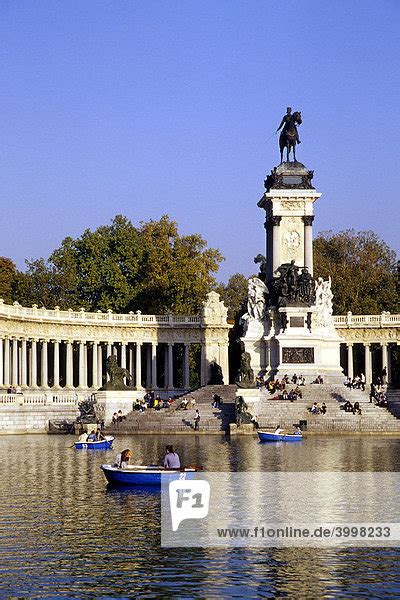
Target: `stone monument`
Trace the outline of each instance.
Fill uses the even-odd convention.
[[[244,335],[242,339],[245,351],[251,358],[251,367],[255,375],[281,377],[285,374],[303,374],[309,383],[320,374],[326,383],[340,383],[343,378],[340,362],[340,337],[335,331],[332,314],[332,301],[331,280],[313,279],[313,239],[314,203],[321,197],[312,184],[313,172],[296,160],[292,162],[283,162],[272,170],[264,182],[265,192],[258,204],[265,212],[266,246],[265,255],[259,254],[254,260],[260,267],[259,276],[249,279],[247,312],[243,317]],[[301,123],[298,112],[291,116],[289,109],[280,126],[285,123],[280,140],[281,157],[283,148],[291,149],[295,158],[295,145],[299,142],[296,123],[291,120],[296,115],[296,122]],[[285,139],[289,128],[290,144]]]

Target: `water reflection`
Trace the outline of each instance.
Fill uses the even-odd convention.
[[[162,457],[166,443],[174,443],[184,463],[202,465],[210,471],[400,471],[400,441],[390,437],[310,437],[298,445],[260,445],[254,438],[240,438],[229,441],[219,437],[161,437],[144,436],[117,440],[114,452],[77,452],[70,448],[73,438],[61,436],[2,436],[0,442],[0,596],[130,597],[134,596],[235,597],[316,597],[333,598],[398,596],[399,583],[398,550],[393,548],[323,549],[286,548],[276,549],[164,549],[160,547],[160,503],[158,494],[148,490],[136,492],[109,489],[98,465],[109,461],[123,448],[131,447],[135,463],[158,463]],[[255,490],[249,490],[244,500],[262,518],[263,502]]]

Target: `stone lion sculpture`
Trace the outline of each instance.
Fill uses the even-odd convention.
[[[241,356],[241,360],[239,372],[237,382],[236,382],[239,387],[246,388],[255,387],[254,376],[254,372],[251,366],[251,357],[249,352],[243,352]]]
[[[110,380],[100,389],[105,390],[115,390],[115,391],[128,389],[128,386],[124,382],[124,378],[126,378],[127,382],[130,383],[132,379],[131,375],[127,369],[119,366],[117,362],[117,357],[114,355],[110,355],[106,361],[106,371],[109,376]]]

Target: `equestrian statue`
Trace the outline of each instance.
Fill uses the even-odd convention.
[[[289,162],[290,151],[292,151],[294,163],[296,160],[296,156],[295,152],[297,144],[301,143],[298,134],[297,125],[302,124],[301,112],[297,111],[293,113],[291,107],[287,107],[287,112],[283,117],[276,133],[283,127],[279,140],[281,165],[283,161],[283,154],[285,147],[287,154],[286,160]]]

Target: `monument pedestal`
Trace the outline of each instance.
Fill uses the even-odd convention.
[[[133,402],[137,399],[144,399],[145,390],[129,390],[123,391],[101,390],[95,393],[97,402],[96,409],[107,425],[111,422],[113,414],[121,410],[123,415],[125,415],[133,410]]]
[[[261,263],[259,277],[249,280],[248,314],[244,315],[245,331],[242,340],[246,352],[250,354],[252,367],[255,376],[260,375],[283,377],[286,373],[290,378],[294,373],[305,376],[307,382],[311,382],[320,374],[327,383],[341,383],[343,379],[342,369],[340,365],[340,338],[333,325],[331,281],[313,280],[312,226],[314,218],[313,205],[321,196],[312,185],[313,171],[309,171],[301,162],[286,162],[273,169],[265,182],[266,191],[257,206],[265,210],[266,248],[265,260],[261,255],[254,260]],[[258,292],[264,285],[264,295]]]

